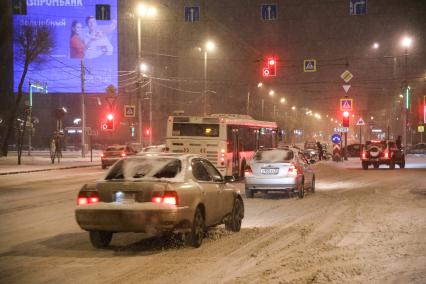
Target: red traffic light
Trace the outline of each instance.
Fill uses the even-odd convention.
[[[269,59],[268,62],[269,66],[271,66],[275,64],[275,59]]]
[[[107,120],[113,120],[114,118],[113,114],[109,113],[108,115],[107,113]]]
[[[150,129],[146,129],[145,132],[145,133],[148,137],[150,134]]]
[[[348,111],[344,111],[343,113],[343,117],[349,117],[349,112]]]
[[[267,77],[276,76],[276,70],[277,66],[275,58],[268,58],[266,63],[267,63],[265,67],[262,69],[262,73],[264,77]]]

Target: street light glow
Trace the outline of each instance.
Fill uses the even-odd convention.
[[[412,38],[407,36],[406,36],[402,39],[401,43],[403,47],[408,48],[411,46],[412,42]]]
[[[215,49],[215,45],[214,42],[210,41],[208,41],[205,46],[206,50],[209,51],[213,51]]]
[[[281,103],[285,103],[285,98],[281,98],[280,101]]]
[[[148,69],[148,65],[144,63],[142,63],[141,62],[140,67],[141,72],[146,72]]]
[[[274,90],[270,90],[269,93],[270,96],[274,96],[275,93]]]
[[[157,10],[155,7],[151,6],[147,6],[143,4],[139,4],[136,9],[138,16],[143,17],[149,17],[151,18],[157,15]]]
[[[294,106],[291,107],[292,110],[296,110],[296,107]]]
[[[379,47],[379,44],[377,42],[373,44],[373,48],[376,49],[380,48]]]
[[[261,88],[263,85],[262,81],[261,83],[260,81],[257,85],[258,88]]]

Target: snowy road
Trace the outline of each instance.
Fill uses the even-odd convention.
[[[111,246],[106,250],[96,250],[90,245],[87,233],[79,229],[74,220],[74,211],[76,193],[83,183],[99,178],[104,172],[97,168],[89,168],[0,176],[0,283],[97,283],[120,283],[124,282],[139,283],[324,283],[328,282],[343,283],[426,283],[426,158],[413,157],[404,170],[382,168],[375,170],[362,171],[359,159],[337,164],[329,162],[316,164],[317,193],[309,194],[302,200],[279,194],[257,195],[255,199],[245,200],[246,213],[241,233],[229,233],[221,227],[211,230],[200,248],[181,247],[160,239],[148,239],[142,234],[115,234]]]

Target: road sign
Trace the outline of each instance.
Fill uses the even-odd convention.
[[[419,133],[423,133],[425,129],[425,126],[423,125],[418,125],[418,131]]]
[[[316,72],[316,60],[314,59],[308,59],[304,60],[304,72]]]
[[[332,130],[334,130],[334,132],[345,133],[349,131],[349,128],[347,127],[336,127]]]
[[[124,117],[135,117],[135,106],[133,105],[125,105],[124,108]]]
[[[344,83],[347,83],[354,77],[352,73],[348,70],[347,70],[343,72],[340,77],[346,82]]]
[[[340,99],[340,111],[352,111],[353,109],[353,99],[347,98],[342,98],[344,99]]]
[[[365,15],[367,11],[367,0],[350,0],[350,15]]]
[[[198,6],[189,6],[184,8],[184,12],[185,22],[195,22],[200,20],[200,7]]]
[[[261,7],[261,15],[262,19],[266,21],[269,20],[276,20],[277,18],[277,5],[275,4],[263,4]]]
[[[356,126],[365,126],[365,121],[361,118],[360,117],[356,124]]]
[[[336,144],[340,144],[341,140],[341,136],[338,134],[333,134],[331,137],[331,139],[332,143]]]
[[[346,94],[347,93],[348,93],[349,90],[351,86],[352,85],[346,84],[342,86]]]

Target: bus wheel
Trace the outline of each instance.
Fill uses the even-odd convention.
[[[240,178],[243,179],[245,178],[245,172],[246,164],[246,160],[243,160],[241,164],[240,174]]]

